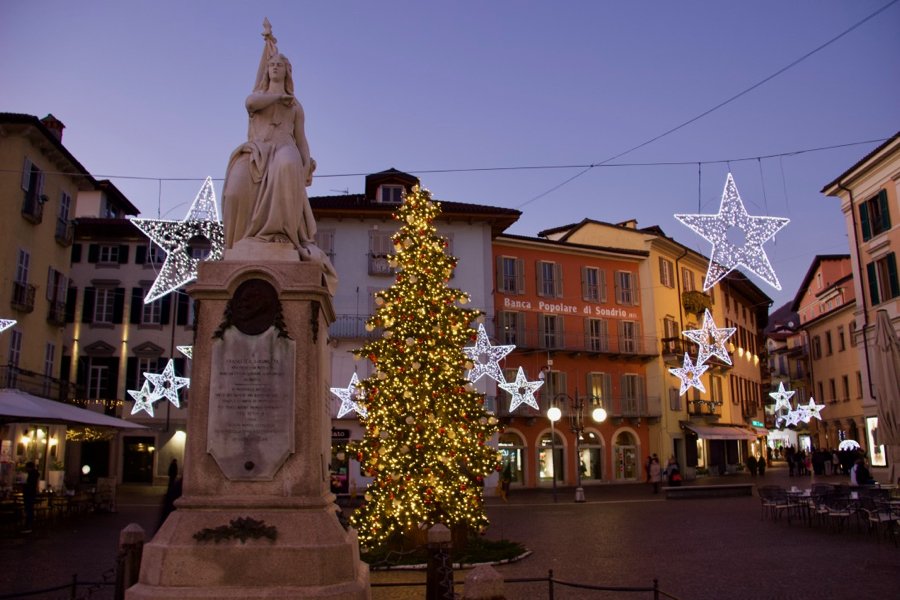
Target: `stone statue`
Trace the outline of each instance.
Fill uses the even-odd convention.
[[[311,156],[305,133],[303,108],[295,97],[291,63],[279,52],[267,18],[264,22],[264,47],[254,88],[245,103],[249,116],[248,139],[232,153],[226,172],[223,194],[223,205],[226,251],[242,240],[266,243],[291,244],[297,251],[300,259],[321,263],[332,294],[336,283],[336,273],[327,256],[315,244],[316,226],[306,191],[311,183],[316,164]]]

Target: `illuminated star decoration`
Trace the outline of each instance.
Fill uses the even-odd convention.
[[[489,340],[483,324],[479,324],[475,346],[464,347],[463,352],[474,364],[473,368],[467,373],[467,379],[473,383],[479,380],[482,376],[487,375],[502,385],[505,381],[500,368],[498,362],[515,349],[515,345],[492,346]]]
[[[531,382],[527,381],[523,368],[519,366],[515,381],[510,383],[505,382],[499,383],[498,387],[508,392],[512,395],[509,412],[513,412],[520,404],[527,404],[535,409],[540,409],[534,394],[545,382],[540,380]]]
[[[135,403],[130,413],[134,415],[143,410],[152,417],[154,416],[153,403],[161,399],[154,395],[151,390],[149,381],[145,380],[141,390],[127,390],[128,394],[134,398]]]
[[[769,396],[776,400],[773,410],[777,413],[783,408],[789,410],[793,409],[789,400],[796,392],[785,390],[783,382],[779,382],[779,387],[778,391],[769,393]]]
[[[731,173],[728,173],[718,213],[713,215],[675,214],[676,219],[713,244],[709,266],[702,291],[708,290],[735,268],[742,266],[777,290],[781,290],[781,286],[764,250],[761,245],[771,238],[791,220],[785,218],[748,215],[738,192]]]
[[[191,206],[185,219],[180,221],[131,218],[132,223],[167,253],[165,260],[156,279],[144,299],[144,304],[149,303],[179,288],[197,277],[197,266],[201,259],[192,256],[190,243],[198,239],[207,239],[212,247],[204,260],[214,261],[222,258],[224,243],[224,227],[218,219],[218,212],[212,179],[208,176]]]
[[[680,395],[684,395],[691,387],[696,388],[705,394],[705,389],[700,378],[709,367],[704,364],[693,365],[688,353],[684,353],[683,367],[669,369],[669,372],[676,376],[681,380]]]
[[[336,418],[341,418],[352,411],[357,412],[363,419],[368,416],[365,408],[360,405],[357,401],[360,392],[357,386],[359,382],[356,372],[354,372],[347,388],[330,388],[331,393],[338,397],[342,401]]]
[[[805,422],[809,422],[811,418],[822,420],[821,416],[821,412],[825,405],[818,405],[812,397],[810,397],[808,404],[804,409],[807,411],[808,417]]]
[[[4,331],[16,325],[17,321],[12,319],[0,319],[0,332]]]
[[[178,390],[184,387],[189,387],[190,379],[175,375],[174,366],[174,359],[169,359],[163,373],[159,374],[149,373],[143,373],[146,378],[154,387],[152,393],[156,399],[167,398],[175,407],[180,408],[180,404],[178,394]]]
[[[792,410],[786,416],[784,420],[787,427],[792,425],[796,426],[800,420],[800,416],[799,412]]]
[[[699,345],[697,361],[697,366],[705,364],[710,357],[715,356],[730,366],[732,361],[725,346],[725,341],[736,332],[736,328],[717,328],[710,312],[707,308],[704,315],[702,328],[694,330],[686,330],[681,333]]]
[[[193,346],[176,346],[176,349],[186,356],[187,358],[192,360]]]

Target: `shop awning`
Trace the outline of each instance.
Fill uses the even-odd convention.
[[[697,434],[699,438],[710,440],[756,440],[758,436],[756,432],[750,430],[742,427],[729,425],[702,425],[691,423],[683,423],[683,426]]]
[[[124,429],[146,429],[145,426],[72,405],[42,398],[16,389],[6,388],[0,390],[0,422],[19,422],[52,423],[78,425],[86,425]]]

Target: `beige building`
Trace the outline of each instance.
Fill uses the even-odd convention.
[[[862,407],[865,420],[865,437],[868,456],[876,477],[887,478],[882,466],[892,469],[889,479],[893,482],[899,473],[896,463],[900,458],[900,447],[894,447],[894,460],[889,460],[887,449],[877,441],[878,418],[877,403],[899,402],[897,389],[877,397],[873,387],[874,330],[877,312],[884,310],[895,332],[900,331],[900,278],[898,274],[898,255],[900,251],[900,132],[875,149],[823,188],[822,193],[839,199],[848,232],[856,305],[854,311],[852,341],[858,353],[862,384]]]

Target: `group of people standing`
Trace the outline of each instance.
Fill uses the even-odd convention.
[[[651,483],[654,495],[658,493],[661,481],[665,476],[668,486],[680,486],[682,479],[680,468],[674,456],[671,455],[666,466],[663,470],[660,464],[658,455],[654,453],[648,459],[645,468],[647,478],[647,482]]]

